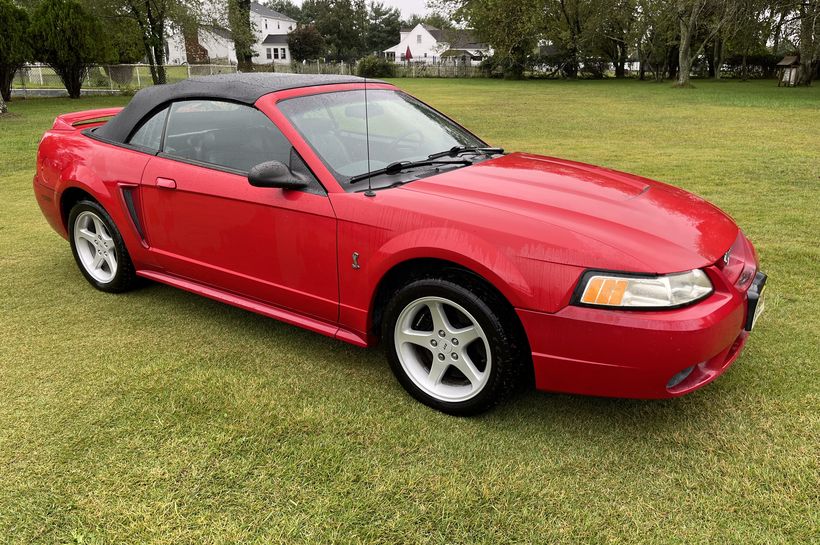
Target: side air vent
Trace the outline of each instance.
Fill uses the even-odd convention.
[[[141,239],[145,242],[145,237],[135,202],[135,196],[136,188],[132,187],[123,187],[122,189],[123,195],[129,215]]]

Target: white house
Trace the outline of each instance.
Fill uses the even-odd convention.
[[[490,55],[491,51],[488,45],[477,40],[472,30],[466,29],[456,29],[442,30],[427,24],[421,23],[410,29],[401,29],[400,34],[400,40],[398,44],[383,51],[386,58],[398,63],[407,61],[406,54],[409,49],[412,62],[429,64],[443,62],[474,65],[479,63],[483,58]]]
[[[291,57],[287,41],[287,34],[296,28],[296,21],[288,16],[270,9],[256,2],[251,2],[251,22],[257,39],[253,49],[255,53],[254,64],[287,63],[291,62]]]
[[[166,63],[171,64],[226,62],[235,65],[237,61],[234,42],[228,30],[219,26],[211,25],[200,25],[195,36],[183,35],[182,30],[175,26],[170,28],[166,42]],[[255,38],[254,49],[254,64],[289,63],[291,58],[286,35],[296,27],[296,20],[270,9],[256,2],[251,2],[251,25]]]

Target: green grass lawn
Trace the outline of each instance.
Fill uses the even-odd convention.
[[[367,351],[158,284],[118,297],[94,291],[76,270],[68,244],[49,229],[36,204],[30,187],[38,139],[57,113],[126,103],[125,98],[15,100],[0,124],[0,540],[12,543],[580,543],[817,543],[820,539],[820,285],[820,89],[778,89],[775,82],[699,83],[692,91],[639,82],[509,82],[478,80],[398,80],[398,84],[450,115],[496,145],[605,165],[670,182],[708,198],[733,216],[756,244],[769,280],[766,311],[740,360],[720,379],[700,392],[672,401],[613,400],[530,392],[482,418],[458,419],[433,412],[410,399],[395,382],[380,351]]]

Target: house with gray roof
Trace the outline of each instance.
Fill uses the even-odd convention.
[[[399,38],[399,43],[383,52],[388,59],[398,63],[408,62],[429,64],[440,63],[448,63],[472,65],[476,65],[484,58],[492,54],[490,46],[479,40],[472,29],[440,29],[424,23],[420,23],[411,29],[402,29]]]

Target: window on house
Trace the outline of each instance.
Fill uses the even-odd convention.
[[[273,51],[274,59],[279,59],[279,48],[274,48]]]
[[[268,23],[267,19],[265,19],[264,24],[265,29],[269,28],[268,27]]]
[[[424,55],[425,59],[427,56],[427,52],[425,52]]]
[[[281,22],[277,21],[277,29],[281,28],[280,27],[280,23]]]
[[[286,54],[286,50],[285,48],[281,48],[280,53],[280,58],[284,60],[285,59],[287,58]]]
[[[272,49],[270,48],[266,48],[266,58],[270,60],[271,58],[272,60]]]
[[[422,43],[422,35],[420,34],[418,35],[417,36],[417,43]]]

